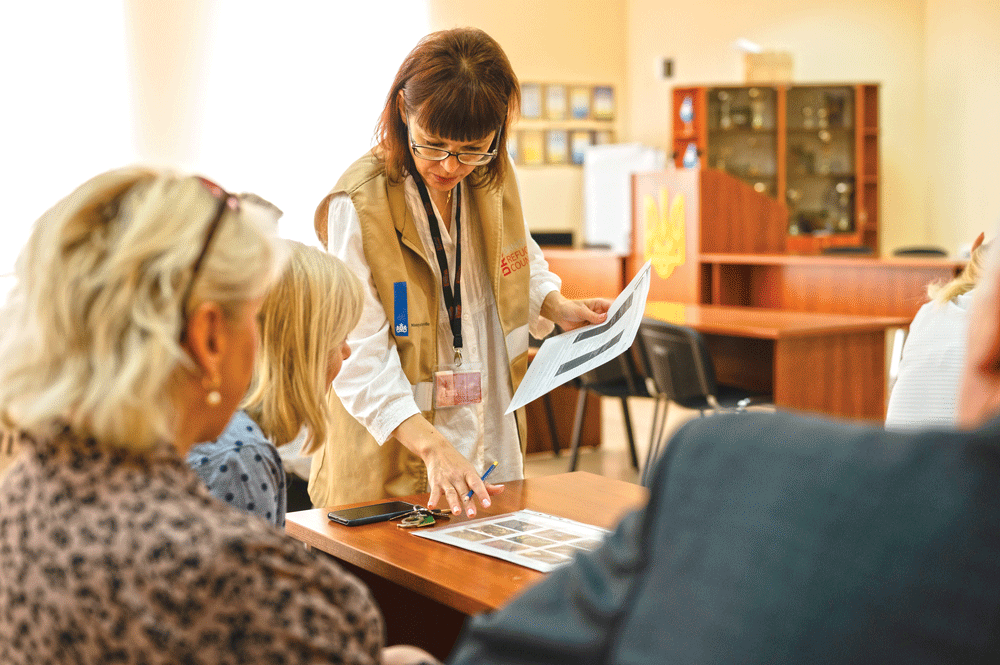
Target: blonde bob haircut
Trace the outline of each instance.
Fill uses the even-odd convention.
[[[325,440],[332,421],[332,413],[326,396],[329,390],[328,375],[332,354],[338,354],[349,332],[356,326],[362,311],[362,289],[360,281],[341,260],[321,250],[293,241],[286,241],[290,249],[289,259],[282,274],[264,298],[259,315],[261,343],[250,388],[242,407],[276,445],[283,445],[295,439],[304,424],[309,432],[300,454],[312,454]]]
[[[938,304],[943,304],[955,300],[958,296],[968,292],[975,287],[984,271],[991,243],[982,243],[972,251],[968,262],[960,274],[952,280],[945,283],[932,283],[927,288],[928,297]]]
[[[239,197],[239,211],[227,206],[192,285],[193,267],[206,239],[208,228],[220,209],[220,202],[201,179],[140,167],[128,167],[101,174],[84,183],[40,217],[16,263],[16,283],[0,313],[4,324],[0,340],[0,423],[6,430],[44,439],[63,426],[102,445],[141,452],[174,440],[178,423],[174,404],[181,390],[202,374],[180,343],[183,321],[201,302],[216,302],[227,317],[234,317],[244,303],[262,296],[282,267],[285,252],[276,240],[277,209],[251,194]],[[180,302],[189,287],[192,292],[187,302]]]

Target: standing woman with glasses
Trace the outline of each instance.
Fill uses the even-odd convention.
[[[475,501],[464,500],[470,490],[484,508],[503,486],[483,483],[479,474],[495,460],[500,464],[490,479],[500,482],[523,478],[524,413],[503,415],[526,370],[529,332],[543,338],[556,323],[566,330],[604,321],[610,300],[569,301],[559,293],[561,282],[549,269],[523,218],[518,188],[506,150],[507,136],[520,104],[519,84],[506,56],[496,41],[478,29],[463,28],[428,34],[407,56],[394,79],[376,130],[377,146],[349,167],[315,212],[316,231],[324,246],[348,263],[366,286],[364,314],[348,340],[352,353],[333,385],[338,402],[338,432],[314,455],[309,487],[313,505],[329,505],[430,491],[430,507],[443,499],[453,512],[475,515]]]
[[[215,439],[225,427],[249,385],[258,343],[257,316],[262,298],[286,262],[284,245],[276,241],[275,210],[251,195],[232,196],[210,181],[140,168],[126,168],[99,175],[79,187],[40,217],[16,263],[17,282],[0,314],[0,422],[4,432],[19,437],[20,452],[0,484],[0,663],[177,663],[268,662],[383,664],[428,659],[408,646],[383,649],[385,631],[381,613],[364,585],[327,559],[318,559],[266,522],[214,499],[183,457],[195,442]]]

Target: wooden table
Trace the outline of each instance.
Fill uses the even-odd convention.
[[[774,310],[760,308],[653,302],[647,304],[646,316],[694,328],[703,335],[714,363],[718,381],[756,392],[772,394],[777,407],[879,422],[884,420],[886,395],[886,333],[888,329],[908,326],[910,319],[904,316],[870,316]]]
[[[368,584],[385,614],[390,644],[405,643],[419,645],[443,660],[450,651],[466,617],[500,607],[528,587],[545,578],[545,574],[495,558],[418,537],[390,522],[351,527],[332,523],[325,517],[330,508],[289,513],[286,517],[286,533],[310,546],[331,555]],[[611,529],[626,512],[646,504],[647,490],[637,485],[581,471],[506,483],[504,492],[494,497],[493,506],[478,516],[494,516],[526,508]],[[428,494],[401,498],[412,503],[426,504]],[[468,519],[460,515],[442,523],[451,524]]]

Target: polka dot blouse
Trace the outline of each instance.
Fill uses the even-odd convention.
[[[216,441],[198,444],[189,451],[186,461],[204,481],[212,495],[232,506],[258,516],[279,527],[284,527],[287,501],[286,476],[277,449],[264,435],[260,428],[243,410],[236,412],[224,431]]]

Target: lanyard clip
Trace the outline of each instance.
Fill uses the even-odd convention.
[[[463,359],[461,348],[455,347],[454,350],[454,365],[459,368],[462,365]]]

